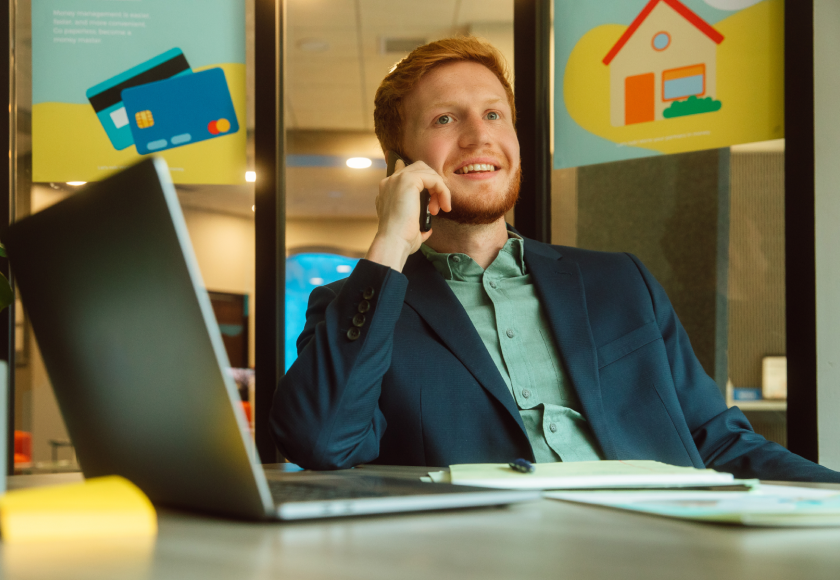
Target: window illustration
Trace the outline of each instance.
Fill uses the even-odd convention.
[[[662,71],[662,100],[669,101],[680,99],[691,96],[701,96],[705,94],[705,65],[701,64]]]

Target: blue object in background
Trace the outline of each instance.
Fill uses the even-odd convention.
[[[733,400],[738,401],[754,401],[762,399],[762,392],[761,388],[745,387],[736,387],[732,389],[733,396]]]
[[[219,67],[134,87],[121,91],[137,152],[141,154],[146,154],[213,138],[238,133],[239,127],[224,71]]]
[[[285,370],[288,370],[297,357],[296,342],[305,325],[305,317],[310,293],[317,287],[348,277],[359,260],[335,254],[321,253],[302,253],[288,257],[286,261],[285,327]]]

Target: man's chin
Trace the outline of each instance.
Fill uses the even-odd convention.
[[[463,225],[485,225],[495,223],[514,207],[519,197],[521,174],[521,170],[518,170],[504,194],[489,204],[485,199],[476,200],[473,198],[461,199],[457,194],[453,195],[452,210],[448,212],[439,212],[436,217],[442,218]]]

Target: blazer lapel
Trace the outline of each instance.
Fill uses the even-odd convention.
[[[471,373],[482,386],[507,409],[527,438],[523,422],[512,396],[464,308],[443,278],[420,252],[416,252],[407,261],[403,271],[409,281],[406,293],[405,302],[415,310],[435,332],[449,349]]]
[[[560,253],[548,246],[526,239],[525,244],[525,260],[528,271],[532,274],[537,292],[547,316],[568,374],[583,406],[584,414],[591,426],[607,459],[615,459],[616,455],[603,407],[597,364],[596,348],[590,326],[581,273],[576,263],[563,259]]]

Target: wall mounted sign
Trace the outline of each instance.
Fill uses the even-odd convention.
[[[119,3],[108,0],[42,0],[32,3],[33,87],[32,128],[33,182],[95,181],[152,153],[166,158],[175,183],[239,184],[246,180],[245,0],[137,0]]]
[[[687,152],[784,137],[784,0],[555,0],[555,142],[554,165],[556,169],[664,154]]]

